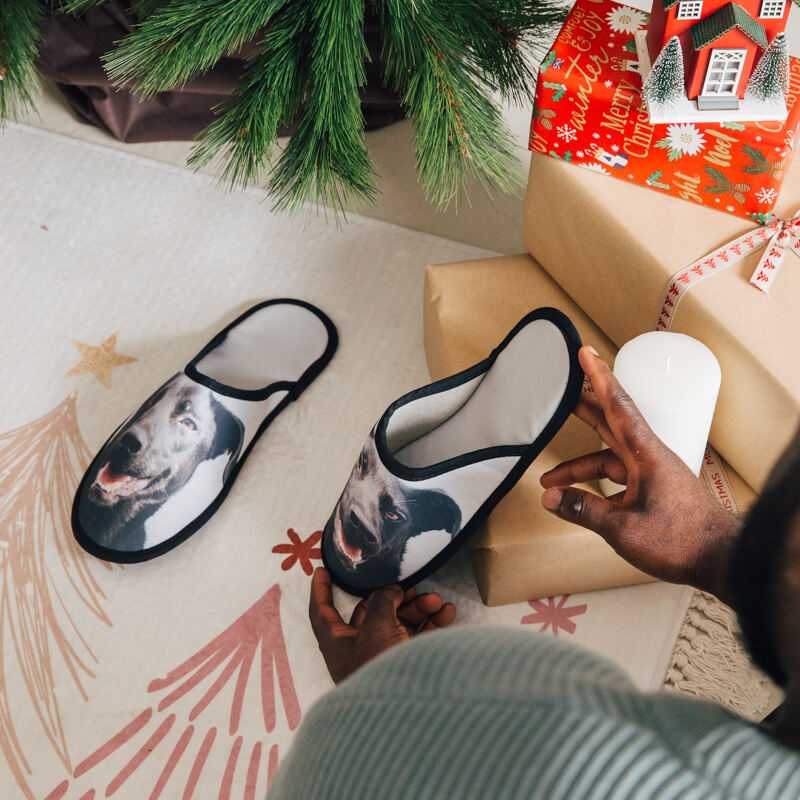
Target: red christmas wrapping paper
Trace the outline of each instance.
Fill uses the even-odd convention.
[[[765,224],[769,221],[788,167],[800,121],[800,59],[790,59],[790,90],[787,98],[788,118],[783,122],[674,123],[651,125],[641,100],[641,81],[634,37],[637,30],[647,27],[648,13],[608,0],[577,0],[550,52],[540,66],[528,149],[595,171]]]

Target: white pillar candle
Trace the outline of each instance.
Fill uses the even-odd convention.
[[[694,474],[699,476],[721,381],[720,365],[712,352],[702,342],[683,334],[657,331],[643,334],[626,343],[618,352],[613,371],[622,386],[632,399],[656,435],[687,464]],[[625,488],[606,479],[601,482],[601,488],[607,496]]]

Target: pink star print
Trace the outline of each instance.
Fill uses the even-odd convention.
[[[322,530],[313,532],[306,540],[301,540],[298,534],[291,527],[287,532],[291,543],[279,544],[273,547],[272,552],[279,554],[288,554],[281,564],[283,570],[287,571],[299,561],[301,567],[306,575],[311,575],[313,571],[311,560],[321,560],[321,549],[314,546],[322,539]]]
[[[544,632],[548,627],[552,628],[553,635],[558,636],[558,630],[562,629],[569,634],[574,634],[576,630],[576,623],[569,618],[585,613],[588,605],[582,604],[569,607],[565,606],[569,595],[563,595],[557,603],[554,597],[548,597],[546,601],[538,600],[532,600],[527,602],[535,612],[524,616],[521,620],[521,624],[541,624],[540,631]]]

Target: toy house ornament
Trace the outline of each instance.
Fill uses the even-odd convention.
[[[784,31],[792,1],[800,4],[800,0],[654,0],[648,28],[636,32],[636,44],[643,83],[643,94],[652,124],[679,122],[738,122],[776,120],[782,121],[788,118],[785,97],[788,90],[789,61]]]

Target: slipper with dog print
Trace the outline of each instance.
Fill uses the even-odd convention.
[[[338,346],[336,327],[322,310],[296,299],[276,299],[256,304],[215,336],[183,370],[165,383],[112,434],[90,465],[79,486],[72,507],[72,529],[80,546],[104,560],[126,563],[145,561],[167,552],[196,532],[221,505],[251,450],[270,422],[324,370]]]
[[[321,546],[323,562],[340,588],[361,597],[382,586],[399,583],[404,589],[419,582],[450,558],[515,484],[568,418],[581,394],[584,374],[577,359],[582,340],[569,319],[555,308],[540,308],[527,314],[486,359],[467,370],[411,392],[392,403],[370,433],[324,531]]]

